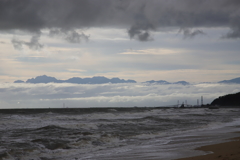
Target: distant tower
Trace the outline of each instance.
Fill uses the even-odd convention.
[[[65,108],[65,103],[63,103],[63,108]]]
[[[203,96],[201,96],[201,105],[203,105]]]
[[[179,106],[179,101],[178,99],[177,106]]]

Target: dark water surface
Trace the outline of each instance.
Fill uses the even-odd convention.
[[[94,108],[90,109],[37,109],[33,110],[29,109],[25,110],[0,110],[0,159],[7,160],[75,160],[98,159],[162,159],[166,160],[193,154],[203,154],[199,151],[192,151],[191,149],[197,146],[213,143],[237,135],[229,132],[239,131],[240,121],[240,109],[236,108],[224,108],[211,110],[206,108],[188,108],[184,109],[168,108]]]

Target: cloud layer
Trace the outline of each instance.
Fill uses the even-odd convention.
[[[31,108],[42,107],[46,108],[53,107],[63,107],[63,103],[65,103],[66,107],[118,107],[149,106],[163,106],[176,105],[178,100],[181,103],[187,101],[188,104],[196,105],[198,100],[202,95],[204,98],[204,103],[211,103],[212,100],[220,96],[231,93],[235,93],[240,91],[240,86],[235,84],[230,85],[222,84],[205,84],[187,85],[187,86],[175,84],[165,85],[149,85],[141,83],[133,84],[95,84],[97,85],[78,84],[20,84],[2,83],[0,87],[0,98],[1,108]]]
[[[124,28],[127,30],[130,37],[142,41],[152,40],[150,33],[165,27],[174,27],[188,29],[202,27],[228,27],[232,30],[223,37],[228,38],[240,38],[240,17],[240,4],[238,0],[167,0],[169,1],[161,0],[100,0],[81,0],[77,1],[73,0],[20,0],[0,0],[0,30],[23,30],[31,32],[38,32],[44,29],[57,29],[68,36],[65,35],[65,39],[75,43],[79,41],[79,38],[71,38],[76,37],[87,38],[82,34],[76,33],[76,29],[82,29],[92,27],[111,27]],[[186,33],[191,35],[202,34],[201,30],[194,30],[196,31]]]
[[[0,55],[0,82],[12,82],[17,79],[26,79],[40,75],[48,75],[63,79],[70,77],[91,77],[95,76],[116,77],[121,77],[125,79],[136,79],[138,82],[163,79],[171,82],[184,80],[190,82],[217,81],[239,77],[239,45],[240,29],[239,12],[240,4],[238,0],[115,0],[10,0],[0,0],[0,44],[1,48]]]

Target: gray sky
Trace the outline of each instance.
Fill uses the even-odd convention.
[[[141,81],[161,79],[171,81],[185,80],[190,82],[217,81],[239,77],[240,21],[240,2],[235,0],[123,0],[45,0],[0,0],[0,35],[1,57],[0,82],[11,82],[18,79],[24,80],[44,74],[61,79],[67,79],[74,76],[81,77],[104,76],[111,78],[116,77]]]
[[[139,82],[151,80],[165,80],[172,82],[183,80],[194,83],[201,82],[213,82],[240,77],[240,58],[239,54],[240,46],[240,0],[234,0],[56,0],[0,0],[0,83],[11,82],[19,79],[24,80],[41,75],[53,76],[59,79],[68,79],[72,77],[83,77],[104,76],[110,78],[117,77],[125,79],[133,79]]]

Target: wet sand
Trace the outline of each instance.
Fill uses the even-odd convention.
[[[208,152],[210,152],[209,154],[193,157],[177,159],[178,160],[240,160],[240,137],[236,138],[232,138],[230,142],[228,142],[217,144],[206,146],[200,147],[195,150],[200,150]]]

